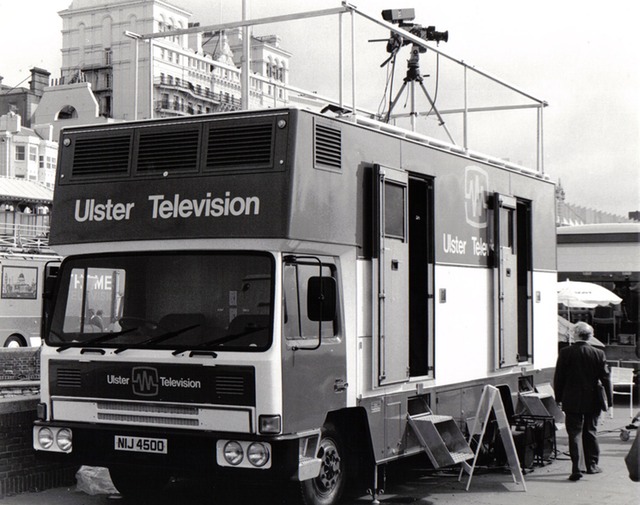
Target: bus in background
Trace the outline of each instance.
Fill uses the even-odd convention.
[[[557,229],[558,282],[566,280],[591,282],[605,287],[622,298],[621,304],[613,307],[598,307],[591,309],[571,309],[571,317],[574,323],[577,319],[584,320],[593,325],[596,337],[605,344],[608,360],[636,360],[640,355],[639,341],[640,333],[639,311],[640,305],[640,223],[629,222],[564,226]]]
[[[42,291],[47,266],[59,264],[60,258],[53,254],[25,254],[0,252],[0,342],[3,347],[41,346]]]

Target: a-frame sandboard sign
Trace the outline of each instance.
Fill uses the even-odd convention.
[[[490,417],[491,409],[493,409],[497,423],[499,432],[506,454],[509,466],[515,483],[522,484],[524,491],[526,491],[526,486],[520,464],[509,423],[507,418],[499,391],[496,387],[490,385],[486,385],[483,390],[473,425],[469,435],[469,444],[471,444],[472,438],[477,435],[477,446],[474,457],[471,463],[465,462],[461,463],[461,469],[458,480],[462,480],[462,475],[466,472],[469,476],[466,489],[468,491],[476,464],[477,459],[482,447],[482,442]]]

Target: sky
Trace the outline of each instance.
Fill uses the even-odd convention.
[[[634,0],[585,1],[529,0],[353,0],[354,6],[377,18],[383,9],[415,7],[415,24],[449,32],[449,42],[440,44],[436,49],[548,103],[544,111],[544,169],[551,179],[561,182],[568,202],[625,216],[630,211],[640,210],[640,56],[637,45],[637,18],[633,14]],[[61,19],[56,13],[70,6],[71,0],[0,0],[0,74],[5,85],[27,86],[32,66],[45,68],[58,78],[61,64]],[[290,84],[334,98],[338,97],[338,20],[333,16],[255,28],[256,35],[279,34],[282,48],[291,53]],[[518,111],[470,114],[469,148],[535,168],[536,114],[532,108]],[[356,68],[357,104],[374,112],[399,92],[411,46],[404,47],[398,52],[393,88],[387,87],[388,66],[380,67],[389,55],[384,42],[368,42],[389,37],[387,31],[362,18],[356,17]],[[430,50],[419,58],[425,86],[439,112],[463,106],[462,70]],[[191,19],[203,26],[242,19],[242,0],[169,0],[194,14]],[[247,0],[251,19],[341,6],[340,0]],[[511,92],[506,92],[470,72],[468,84],[469,107],[532,103]],[[448,141],[448,137],[432,113],[430,119],[420,121],[416,130]],[[461,117],[444,114],[445,123],[458,145],[462,143]],[[408,90],[401,95],[393,112],[409,112]],[[417,88],[418,110],[430,110],[421,88]],[[350,101],[351,71],[345,71],[345,95]],[[345,17],[345,40],[350,40],[350,21]],[[346,56],[352,53],[347,42]]]

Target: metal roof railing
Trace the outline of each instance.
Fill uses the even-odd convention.
[[[398,34],[405,42],[424,48],[463,68],[464,72],[463,84],[464,107],[438,111],[438,116],[448,114],[462,115],[463,139],[461,149],[466,153],[471,153],[468,138],[470,114],[484,112],[529,109],[536,109],[536,172],[544,176],[543,149],[543,109],[547,106],[547,102],[532,95],[507,82],[449,55],[427,43],[424,39],[411,33],[400,26],[375,17],[343,0],[341,7],[252,19],[247,19],[246,0],[243,0],[243,20],[204,26],[196,26],[185,29],[142,34],[126,31],[125,35],[137,41],[135,53],[137,59],[139,40],[145,40],[149,42],[151,54],[154,39],[201,32],[218,32],[238,28],[243,28],[242,89],[242,109],[249,109],[249,45],[250,33],[248,29],[254,26],[327,16],[339,16],[339,54],[338,75],[339,87],[337,101],[325,100],[325,104],[335,105],[339,110],[348,111],[343,117],[351,116],[357,122],[357,116],[363,114],[369,118],[375,118],[375,114],[364,110],[358,106],[356,91],[356,53],[355,46],[356,18],[361,18],[387,29],[393,34]],[[527,100],[530,103],[479,107],[468,107],[468,73],[475,74]],[[346,98],[343,87],[345,80],[345,42],[343,38],[343,18],[345,14],[349,15],[351,37],[349,58],[351,66],[351,75],[350,104]],[[312,96],[299,89],[286,85],[284,89],[308,98]],[[413,111],[408,114],[397,114],[392,117],[411,116],[413,125],[414,118],[426,114]],[[451,143],[455,143],[447,130]],[[153,76],[153,62],[150,71]],[[137,81],[133,86],[137,88]]]

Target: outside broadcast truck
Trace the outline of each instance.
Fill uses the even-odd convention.
[[[295,108],[285,108],[69,128],[62,131],[50,243],[65,258],[55,279],[50,279],[42,358],[41,402],[34,428],[34,447],[83,464],[108,467],[116,487],[125,495],[155,491],[180,472],[216,480],[279,480],[300,488],[305,503],[337,504],[348,480],[361,477],[376,493],[378,466],[426,451],[435,466],[455,464],[471,457],[464,436],[486,384],[501,386],[514,394],[550,380],[557,353],[556,312],[555,187],[543,174],[505,163],[499,164],[394,127],[361,118],[342,119]],[[444,442],[419,435],[441,433]]]

